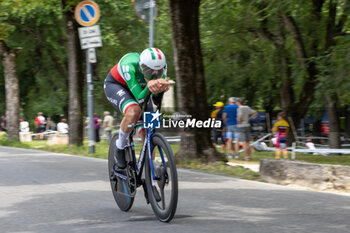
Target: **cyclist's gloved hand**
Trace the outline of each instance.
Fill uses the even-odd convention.
[[[157,79],[158,82],[161,86],[162,87],[160,92],[165,92],[169,90],[170,86],[170,84],[167,80],[163,79]]]
[[[167,80],[163,79],[155,79],[153,80],[149,80],[147,83],[148,88],[153,94],[157,94],[161,92],[165,92],[169,90],[170,86],[170,84]]]
[[[147,82],[148,89],[154,94],[158,94],[160,92],[161,88],[161,86],[160,86],[158,81],[156,80],[151,80]]]

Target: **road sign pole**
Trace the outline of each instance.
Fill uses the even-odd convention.
[[[155,2],[152,0],[150,0],[150,19],[149,36],[149,47],[151,48],[153,47],[153,43],[154,27],[154,23],[152,22],[154,22],[153,18]]]
[[[88,122],[89,136],[89,154],[94,154],[95,152],[95,129],[94,125],[93,108],[93,91],[92,72],[92,66],[89,59],[89,51],[87,48],[86,53],[86,63],[87,91],[88,110],[89,124]]]
[[[89,137],[89,154],[95,154],[95,147],[96,139],[95,135],[94,118],[93,114],[94,110],[93,97],[92,67],[92,63],[97,63],[96,57],[95,50],[96,47],[102,47],[102,42],[100,33],[100,29],[99,25],[94,25],[99,19],[100,15],[100,11],[98,5],[93,1],[86,0],[81,2],[76,6],[75,11],[75,18],[78,23],[83,27],[79,28],[79,36],[80,40],[81,48],[86,51],[86,68],[87,90],[87,109],[89,121],[88,125]]]

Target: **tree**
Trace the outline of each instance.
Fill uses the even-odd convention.
[[[240,54],[245,51],[246,63],[251,64],[255,47],[262,49],[268,55],[262,58],[267,67],[273,62],[274,72],[277,77],[270,85],[274,86],[280,90],[279,98],[281,107],[290,117],[297,128],[300,121],[308,112],[311,105],[315,100],[315,95],[321,95],[323,103],[328,114],[331,128],[330,141],[330,146],[335,148],[339,146],[339,93],[338,88],[332,83],[341,77],[334,77],[341,62],[333,63],[334,51],[340,38],[346,36],[347,31],[349,8],[349,1],[316,0],[303,2],[297,1],[258,1],[254,0],[248,1],[237,1],[233,1],[237,9],[234,19],[233,28],[230,32],[236,36],[245,39],[244,46],[233,49],[232,54]],[[259,90],[264,90],[265,84],[258,87],[252,82],[247,82],[248,86],[257,93],[256,97],[261,98]],[[249,75],[256,74],[260,68],[250,66],[252,70],[241,76],[249,80]],[[240,60],[242,56],[232,56],[232,60]],[[251,80],[257,84],[258,79]],[[263,42],[265,47],[260,46]],[[247,48],[251,48],[250,52]],[[259,53],[259,49],[255,51]]]
[[[79,41],[78,34],[78,26],[74,18],[74,10],[73,6],[76,5],[69,4],[66,0],[62,0],[62,6],[64,14],[66,29],[67,40],[68,62],[68,71],[69,103],[68,115],[70,128],[69,133],[69,144],[73,145],[81,146],[83,143],[83,90],[84,82],[82,68],[82,54]]]
[[[0,6],[0,37],[5,39],[8,48],[22,48],[21,52],[17,54],[16,61],[20,93],[20,117],[28,119],[29,123],[34,123],[34,118],[37,112],[44,112],[45,116],[54,117],[66,112],[67,100],[66,102],[67,85],[61,85],[66,83],[66,75],[67,71],[65,65],[66,58],[64,44],[62,16],[60,1],[53,1],[45,2],[37,0],[4,0]],[[0,81],[0,88],[6,90]],[[1,69],[0,76],[2,77],[3,73]],[[1,90],[1,98],[3,93]]]
[[[7,133],[9,138],[15,140],[19,141],[19,120],[18,122],[19,116],[19,89],[18,78],[16,70],[16,51],[8,47],[5,42],[0,40],[0,57],[2,58],[2,62],[4,69],[5,82],[6,100],[6,114],[7,126],[8,130]]]
[[[336,38],[345,34],[344,26],[348,17],[350,6],[350,1],[335,1],[313,0],[308,9],[310,22],[304,33],[302,31],[304,21],[297,22],[294,15],[295,9],[289,6],[284,12],[280,13],[286,28],[288,30],[294,41],[296,55],[301,67],[305,69],[308,76],[301,93],[300,100],[297,106],[293,106],[295,122],[298,123],[302,116],[305,114],[313,99],[313,95],[318,85],[319,89],[322,93],[322,97],[329,121],[330,130],[329,139],[329,144],[331,148],[340,148],[340,119],[339,103],[337,95],[337,88],[333,85],[334,81],[333,75],[335,74],[333,64],[329,61],[333,54],[333,50],[336,45]],[[312,39],[309,40],[311,46],[307,47],[305,41],[306,36],[312,35]],[[300,110],[300,104],[304,104],[303,111],[297,111],[298,107]],[[318,30],[315,32],[315,27]],[[292,88],[286,87],[290,90]]]
[[[208,119],[209,112],[207,106],[207,98],[201,49],[199,31],[199,12],[200,0],[187,1],[185,0],[169,0],[170,6],[173,44],[174,60],[177,84],[177,93],[180,112],[191,115],[195,118],[201,120]],[[181,146],[177,156],[185,160],[199,158],[205,161],[211,161],[219,159],[220,155],[212,145],[210,139],[210,131],[205,129],[197,129],[186,129],[181,136]]]

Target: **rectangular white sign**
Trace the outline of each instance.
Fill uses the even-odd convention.
[[[81,39],[90,37],[94,37],[102,35],[100,33],[100,26],[98,25],[93,25],[95,26],[84,27],[80,27],[78,28],[79,34],[79,38]]]
[[[100,36],[95,36],[97,37],[91,37],[80,39],[81,49],[85,49],[98,47],[102,47],[102,41]]]
[[[96,63],[97,61],[96,57],[95,48],[89,48],[88,51],[88,57],[89,63]]]

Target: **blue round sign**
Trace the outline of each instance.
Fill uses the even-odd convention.
[[[91,1],[83,1],[78,4],[75,10],[75,17],[78,23],[83,26],[89,26],[93,25],[99,20],[100,14],[99,8],[97,4],[95,2]]]

